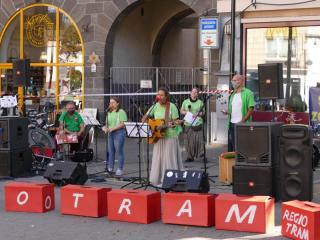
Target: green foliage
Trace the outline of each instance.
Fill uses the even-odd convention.
[[[234,153],[226,153],[222,156],[226,159],[232,159],[236,157],[236,154]]]
[[[72,92],[72,90],[81,89],[82,83],[82,75],[81,71],[72,69],[71,71],[70,69],[68,76],[69,74],[70,80],[70,86]]]

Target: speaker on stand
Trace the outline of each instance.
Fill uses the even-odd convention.
[[[283,67],[282,63],[270,63],[266,64],[258,64],[259,87],[259,98],[262,99],[267,99],[272,100],[272,119],[274,122],[275,116],[274,111],[275,107],[275,103],[276,99],[282,99],[283,97]]]
[[[30,60],[28,59],[19,59],[13,61],[13,77],[16,86],[30,86]]]
[[[259,95],[260,99],[282,99],[283,97],[283,67],[282,63],[269,63],[267,64],[258,64],[259,87]]]

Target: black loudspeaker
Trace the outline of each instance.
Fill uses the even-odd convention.
[[[274,162],[278,162],[279,156],[279,134],[282,123],[272,122],[253,122],[249,123],[240,123],[235,125],[235,141],[236,161],[236,165],[268,166],[272,166]]]
[[[280,138],[280,174],[277,180],[277,192],[276,197],[283,201],[296,200],[311,201],[313,193],[313,156],[312,133],[311,128],[306,125],[291,124],[289,125],[283,125],[281,129]]]
[[[185,171],[175,170],[166,170],[163,181],[162,187],[166,192],[170,191],[183,192],[188,192],[205,193],[209,192],[210,187],[207,174],[203,171],[197,171],[189,170]]]
[[[28,59],[21,59],[17,60],[14,60],[13,63],[13,79],[16,86],[30,86],[30,60]]]
[[[29,122],[27,118],[21,117],[0,117],[0,150],[3,151],[12,151],[15,149],[23,149],[28,147],[29,146],[28,141],[28,126]]]
[[[260,99],[282,99],[283,97],[283,70],[282,63],[270,63],[266,64],[258,64],[259,86]]]
[[[80,163],[68,162],[63,162],[53,161],[47,165],[47,168],[43,176],[51,183],[54,183],[59,186],[63,186],[69,184],[83,185],[88,179],[87,171],[86,166],[81,165]]]
[[[27,149],[17,149],[10,151],[0,151],[0,176],[4,176],[19,177],[24,176],[30,173],[31,172],[32,164],[32,152],[30,148],[25,148]]]
[[[273,196],[272,179],[272,167],[256,166],[233,166],[233,194],[250,195],[256,195]]]
[[[94,154],[93,149],[89,148],[87,149],[86,149],[82,151],[75,152],[75,153],[72,157],[71,155],[71,160],[74,162],[87,162],[92,161],[93,157]]]

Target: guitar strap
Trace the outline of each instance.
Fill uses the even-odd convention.
[[[170,108],[170,102],[167,102],[165,110],[165,125],[167,126],[169,122],[169,118]]]

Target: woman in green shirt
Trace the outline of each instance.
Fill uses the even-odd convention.
[[[181,156],[181,151],[179,143],[178,136],[182,131],[182,127],[176,124],[179,114],[177,107],[169,101],[169,93],[167,89],[163,88],[159,88],[158,93],[157,99],[160,99],[157,103],[148,110],[147,114],[143,117],[142,121],[146,121],[148,118],[161,119],[165,120],[166,124],[165,132],[164,133],[164,137],[159,140],[154,144],[153,151],[151,170],[150,175],[150,182],[156,186],[161,187],[163,180],[164,174],[167,169],[175,169],[179,170],[183,169],[182,157]]]
[[[202,130],[203,126],[204,104],[202,100],[198,99],[199,90],[195,87],[193,87],[189,98],[184,100],[181,107],[180,111],[182,115],[186,115],[189,111],[192,115],[193,119],[192,123],[184,121],[185,143],[185,149],[187,154],[187,158],[185,162],[192,162],[199,157],[203,157],[204,151],[203,135]]]
[[[120,101],[118,97],[111,97],[110,100],[107,114],[106,119],[106,125],[104,129],[105,133],[108,134],[108,148],[109,156],[107,160],[107,169],[111,174],[113,171],[115,158],[115,154],[118,153],[118,159],[119,163],[118,168],[116,172],[116,176],[120,176],[123,174],[124,160],[124,143],[126,134],[124,122],[128,120],[126,112],[120,107]]]

